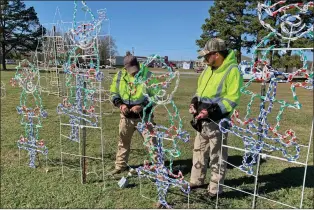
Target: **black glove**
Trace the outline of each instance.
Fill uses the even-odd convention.
[[[198,104],[198,96],[197,98],[196,96],[192,98],[191,103],[192,104],[195,106]]]
[[[116,98],[116,100],[115,98],[113,102],[114,106],[115,106],[119,108],[123,103],[122,99],[120,98]]]
[[[197,109],[198,111],[198,97],[194,96],[196,97],[193,97],[190,104],[193,104],[196,111]]]
[[[217,103],[213,103],[212,105],[207,108],[208,114],[208,118],[212,120],[213,121],[218,121],[226,117],[231,113],[229,112],[228,112],[224,114],[222,112],[218,104]]]
[[[214,121],[218,121],[228,116],[230,112],[223,114],[218,104],[216,103],[211,104],[201,103],[198,108],[198,113],[194,115],[192,120],[190,122],[193,128],[199,132],[201,132],[202,128],[202,122],[205,121],[209,122]],[[196,120],[195,118],[201,110],[202,110],[205,109],[208,111],[208,118]]]
[[[202,121],[200,120],[195,119],[195,114],[193,118],[190,122],[191,124],[191,125],[196,131],[201,132],[202,126]]]

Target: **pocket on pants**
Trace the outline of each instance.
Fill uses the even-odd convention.
[[[216,134],[217,129],[215,129],[215,124],[212,122],[203,122],[202,125],[202,129],[201,133],[202,137],[207,139],[211,139],[216,137],[217,133]]]

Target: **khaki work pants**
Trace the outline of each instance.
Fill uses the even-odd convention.
[[[127,165],[129,157],[131,142],[134,131],[138,129],[136,127],[139,121],[140,122],[143,120],[139,119],[141,118],[137,119],[126,118],[124,115],[120,114],[119,135],[118,150],[116,156],[115,168],[117,169],[121,169],[127,167]],[[151,138],[151,137],[148,136],[150,135],[151,128],[147,131],[141,134],[144,139]],[[154,145],[156,145],[156,138],[152,138],[149,146]],[[157,159],[156,158],[156,153],[155,153],[153,158]]]
[[[190,183],[197,185],[203,185],[205,180],[208,166],[210,166],[211,170],[211,174],[210,181],[208,188],[208,192],[215,194],[222,192],[222,187],[221,185],[218,192],[218,182],[223,185],[226,172],[226,168],[227,164],[224,162],[222,162],[219,175],[219,168],[220,164],[219,161],[221,154],[221,149],[222,135],[223,135],[219,129],[219,126],[212,122],[202,122],[202,131],[197,133],[194,144],[193,157],[193,164],[191,174]],[[228,153],[228,149],[223,146],[221,159],[227,161]],[[224,134],[224,144],[228,143],[227,142],[227,136],[228,135]]]

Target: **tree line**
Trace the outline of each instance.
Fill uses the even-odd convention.
[[[241,52],[244,51],[251,53],[254,46],[262,40],[270,31],[264,28],[259,21],[256,8],[258,3],[264,1],[252,0],[243,0],[239,1],[229,0],[215,0],[213,6],[208,9],[209,17],[205,19],[205,23],[201,25],[202,33],[196,41],[196,45],[201,49],[209,39],[213,37],[219,37],[225,40],[230,48],[236,50],[237,59],[240,64],[241,60]],[[34,8],[33,7],[27,8],[21,0],[15,0],[11,1],[3,0],[1,2],[0,27],[1,38],[0,42],[1,60],[3,69],[6,69],[5,60],[11,58],[20,59],[22,57],[42,48],[42,35],[48,33],[50,29],[45,29],[40,23]],[[117,47],[113,38],[109,36],[100,37],[99,43],[100,59],[105,65],[110,57],[117,55]],[[300,56],[293,56],[289,50],[286,55],[282,55],[278,52],[274,52],[270,57],[272,64],[276,67],[285,65],[286,68],[295,64],[301,65]],[[291,43],[289,47],[313,47],[313,39],[302,38]],[[305,24],[313,24],[314,20],[313,12],[314,8],[310,6],[308,14],[302,17]],[[268,18],[265,22],[269,23],[280,30],[280,15]],[[287,43],[282,42],[278,39],[272,39],[269,44],[274,44],[279,47],[286,47]],[[287,4],[295,3],[300,1],[306,4],[306,0],[288,0]],[[297,9],[289,11],[293,14],[298,14]],[[66,39],[67,34],[61,34]],[[270,2],[275,3],[275,1]]]

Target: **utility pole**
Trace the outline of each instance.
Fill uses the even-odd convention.
[[[134,57],[134,47],[132,47],[132,54]]]

